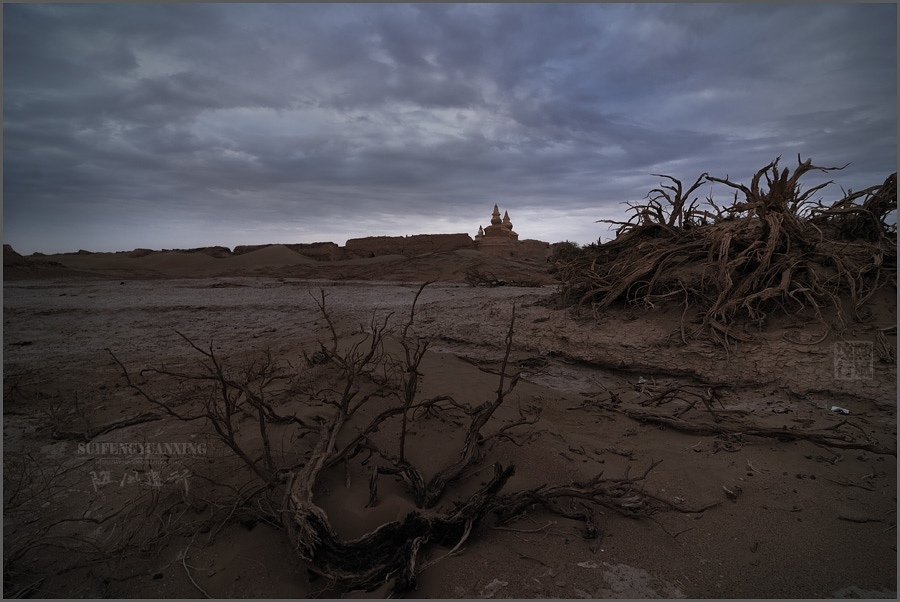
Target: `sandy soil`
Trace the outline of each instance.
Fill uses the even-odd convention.
[[[476,403],[492,399],[513,305],[517,313],[512,360],[524,377],[497,416],[491,432],[518,419],[519,409],[540,408],[540,421],[486,445],[484,467],[497,461],[517,467],[507,490],[583,481],[602,471],[608,478],[641,473],[654,461],[663,461],[647,476],[644,487],[673,508],[638,520],[597,508],[598,538],[584,539],[582,523],[536,509],[507,526],[484,522],[460,551],[424,569],[412,598],[896,598],[896,362],[882,354],[877,331],[896,324],[895,297],[878,300],[870,322],[832,329],[822,341],[820,324],[775,323],[728,351],[702,338],[681,337],[680,311],[581,313],[548,305],[554,286],[482,288],[465,285],[463,275],[477,261],[505,279],[552,282],[544,266],[458,252],[411,259],[391,258],[340,265],[279,262],[291,256],[274,249],[220,272],[213,257],[148,256],[142,272],[122,257],[73,256],[51,258],[64,265],[14,270],[4,284],[4,596],[47,597],[226,597],[281,598],[337,595],[309,574],[291,549],[285,532],[232,505],[252,477],[205,424],[165,418],[100,433],[90,443],[191,443],[190,453],[104,455],[78,441],[53,439],[53,431],[82,431],[156,409],[127,387],[107,347],[135,374],[147,366],[189,371],[201,358],[175,331],[237,365],[267,348],[313,383],[320,368],[307,368],[302,353],[315,351],[329,333],[313,299],[323,290],[339,335],[351,341],[377,316],[402,325],[421,280],[438,278],[420,297],[414,335],[430,341],[420,396],[449,395]],[[357,537],[414,509],[401,483],[382,476],[377,507],[367,509],[369,470],[357,462],[329,471],[316,496],[341,536]],[[459,447],[460,424],[433,415],[416,421],[410,434],[413,459],[427,472],[437,470]],[[687,424],[714,424],[711,414],[690,392],[713,392],[717,417],[744,430],[734,434],[696,433],[636,418],[637,413],[680,417]],[[149,373],[138,378],[163,399],[190,400],[192,393]],[[298,389],[284,386],[277,397],[285,411],[313,418],[324,410],[298,401]],[[487,476],[475,470],[454,487],[444,505],[469,495]],[[281,439],[276,453],[301,461],[309,441]],[[803,439],[808,433],[832,433],[845,448]],[[434,545],[425,552],[430,561],[449,551]],[[753,430],[784,431],[782,437],[748,435]],[[127,554],[106,554],[127,540]],[[377,435],[389,445],[392,430]],[[886,341],[896,349],[896,330]],[[719,502],[704,512],[688,511]]]

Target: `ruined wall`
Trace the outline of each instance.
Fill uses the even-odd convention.
[[[549,257],[552,251],[551,245],[546,242],[530,239],[519,241],[507,239],[501,239],[497,242],[483,239],[474,244],[474,248],[484,253],[500,257],[545,263]]]
[[[472,248],[473,240],[468,234],[459,233],[457,234],[431,234],[394,237],[382,236],[351,239],[347,240],[345,247],[346,257],[351,258],[362,258],[383,255],[399,254],[407,256],[413,256],[433,252],[445,252],[465,248]]]
[[[268,244],[264,244],[262,245],[241,245],[234,247],[233,252],[234,255],[240,255],[259,250],[271,246]]]
[[[526,239],[519,242],[519,257],[523,259],[536,261],[542,263],[546,263],[552,252],[552,248],[551,244],[543,241],[532,239]]]
[[[335,242],[317,242],[313,243],[301,243],[284,245],[292,250],[318,261],[332,261],[339,260],[344,258],[344,251]]]
[[[184,249],[163,249],[162,252],[194,253],[200,253],[208,255],[214,258],[223,258],[231,255],[231,249],[223,246],[212,246],[210,247],[204,247]],[[84,253],[89,253],[85,251]]]

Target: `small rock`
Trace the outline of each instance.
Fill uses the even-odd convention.
[[[492,598],[499,589],[508,585],[508,582],[502,581],[495,578],[487,585],[481,590],[480,595],[481,598]]]

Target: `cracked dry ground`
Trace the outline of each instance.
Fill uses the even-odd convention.
[[[896,397],[895,330],[879,341],[878,331],[896,324],[895,297],[876,304],[870,321],[823,333],[820,324],[772,324],[731,349],[681,334],[680,312],[612,310],[597,318],[545,304],[553,288],[475,288],[451,282],[427,286],[419,302],[414,334],[431,340],[420,396],[447,394],[476,403],[492,398],[513,302],[517,313],[512,359],[524,375],[493,428],[517,419],[519,408],[540,407],[541,420],[485,447],[485,461],[516,465],[508,490],[585,480],[602,471],[608,478],[640,473],[654,461],[663,461],[647,477],[644,488],[672,508],[635,521],[600,507],[596,515],[599,536],[585,540],[581,523],[535,509],[508,525],[483,522],[462,549],[421,571],[414,598],[724,597],[769,598],[896,597]],[[326,328],[309,293],[322,288],[339,333],[351,336],[369,324],[373,312],[401,324],[418,286],[399,282],[314,281],[286,278],[221,277],[127,282],[66,279],[4,283],[4,594],[38,597],[255,597],[304,597],[335,594],[310,576],[279,528],[224,510],[249,477],[205,425],[166,418],[108,431],[91,442],[206,443],[202,453],[145,458],[95,455],[74,440],[55,440],[53,430],[79,431],[156,409],[128,389],[105,348],[110,348],[134,373],[145,367],[189,368],[199,357],[174,330],[234,361],[266,348],[298,368]],[[367,472],[358,465],[335,468],[316,495],[340,535],[350,538],[404,515],[413,507],[400,483],[383,477],[378,506],[367,509]],[[410,431],[420,465],[453,453],[455,423],[423,418]],[[460,491],[484,481],[485,473],[471,473],[458,485]],[[436,546],[426,550],[426,564],[449,551]],[[282,440],[282,451],[307,442]],[[716,503],[704,512],[682,512]]]

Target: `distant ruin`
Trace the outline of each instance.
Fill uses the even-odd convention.
[[[476,247],[480,247],[503,246],[507,247],[518,241],[518,234],[512,230],[513,226],[507,210],[501,220],[499,208],[495,203],[493,211],[490,225],[483,229],[480,225],[478,232],[475,237],[475,243]]]
[[[343,249],[344,258],[361,258],[396,254],[408,257],[433,252],[447,252],[463,249],[476,249],[496,254],[515,256],[529,252],[534,253],[533,245],[525,245],[519,241],[519,235],[514,230],[508,211],[501,216],[499,208],[495,203],[490,223],[487,227],[480,226],[474,240],[466,233],[446,234],[423,234],[408,236],[379,236],[349,239]],[[530,241],[540,243],[538,253],[549,245],[537,241]]]
[[[473,247],[473,240],[469,235],[464,233],[454,234],[426,234],[407,236],[381,236],[347,239],[344,249],[344,258],[362,258],[386,255],[403,255],[408,257],[426,253],[441,252],[446,252]]]
[[[445,253],[463,250],[477,250],[491,255],[535,261],[544,261],[549,254],[551,244],[536,240],[519,240],[519,234],[515,232],[508,211],[501,216],[499,207],[495,203],[489,225],[485,227],[479,226],[474,239],[468,233],[434,234],[421,234],[402,236],[374,236],[348,239],[344,247],[332,242],[297,243],[285,243],[280,245],[310,259],[322,262],[362,259],[391,255],[404,256],[409,258],[432,253]],[[233,250],[223,246],[215,246],[184,249],[164,249],[160,251],[144,248],[114,253],[134,259],[138,259],[159,253],[169,252],[206,255],[219,259],[249,254],[273,246],[272,244],[238,245]],[[17,260],[11,247],[4,245],[4,263],[9,264]],[[76,255],[95,255],[91,252],[81,250]],[[57,253],[58,257],[73,254]],[[34,257],[43,256],[37,252]]]

